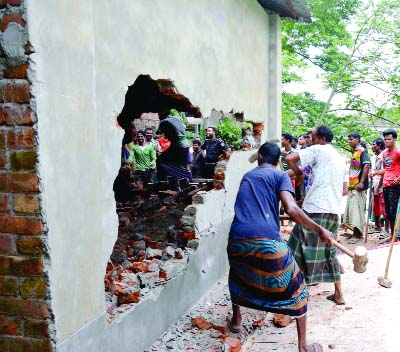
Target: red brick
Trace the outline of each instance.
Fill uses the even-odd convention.
[[[49,340],[50,339],[42,340],[24,337],[5,337],[0,340],[0,351],[9,352],[51,352],[51,344]]]
[[[31,127],[21,127],[21,128],[14,130],[9,130],[7,133],[7,147],[11,149],[22,148],[33,148],[34,146],[34,139],[35,133],[33,128]]]
[[[7,296],[12,295],[10,296],[14,296],[18,294],[18,283],[16,278],[12,277],[8,277],[0,276],[0,295]]]
[[[27,336],[39,338],[45,338],[49,337],[48,328],[48,324],[46,321],[42,320],[25,320],[24,323],[24,335]]]
[[[11,152],[10,155],[10,165],[11,169],[15,171],[26,170],[31,170],[35,168],[36,162],[37,160],[35,151],[31,150],[32,151],[19,151]]]
[[[41,318],[45,318],[49,317],[48,307],[44,301],[32,300],[24,300],[12,297],[0,297],[0,313],[7,315],[12,315],[24,317]]]
[[[196,238],[196,233],[194,232],[184,232],[183,237],[188,240],[191,240]]]
[[[0,130],[0,148],[2,148],[6,147],[6,134],[7,134],[6,130]]]
[[[18,13],[8,12],[9,13],[5,13],[1,21],[0,30],[4,32],[6,30],[9,23],[14,22],[19,24],[23,27],[27,26],[25,21],[22,17],[22,15]],[[22,77],[7,77],[10,78],[24,78]],[[7,72],[7,67],[6,70]]]
[[[42,234],[43,225],[42,221],[34,218],[24,217],[18,217],[7,214],[2,214],[4,215],[0,215],[0,232],[9,233],[38,235]]]
[[[40,255],[44,252],[42,239],[40,237],[32,236],[20,236],[22,237],[18,238],[16,242],[18,251],[20,254],[27,255]]]
[[[10,260],[9,258],[4,256],[0,256],[0,275],[5,275],[10,274],[11,270],[11,265]]]
[[[21,333],[21,325],[19,320],[3,316],[0,316],[0,335],[20,335]]]
[[[30,87],[29,84],[17,84],[9,83],[4,86],[0,88],[0,102],[4,102],[25,103],[29,103],[30,101],[30,90],[29,92]]]
[[[13,105],[8,105],[4,107],[4,118],[7,125],[33,125],[37,120],[30,107],[26,104],[11,104]]]
[[[42,298],[46,297],[46,283],[45,279],[41,278],[29,278],[23,280],[20,286],[20,290],[21,296],[25,297],[38,298]]]
[[[8,174],[4,172],[0,172],[0,192],[7,192],[8,186]]]
[[[44,264],[42,258],[34,258],[14,257],[10,257],[10,273],[14,275],[21,276],[44,276]]]
[[[3,8],[7,6],[7,5],[14,6],[20,6],[21,4],[21,0],[1,0],[0,3],[0,8]]]
[[[7,192],[39,192],[39,179],[36,173],[11,173],[8,178],[8,183]],[[0,182],[1,180],[1,173],[0,175]]]
[[[20,194],[14,196],[14,202],[13,206],[14,212],[19,213],[28,213],[35,214],[39,213],[39,195],[37,194]]]
[[[6,149],[4,148],[0,148],[0,168],[6,168],[7,162],[7,158]]]
[[[0,254],[10,254],[15,253],[16,246],[15,245],[15,239],[13,235],[7,234],[0,234]]]

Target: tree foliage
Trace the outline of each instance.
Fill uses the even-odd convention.
[[[318,101],[314,95],[306,91],[299,94],[292,94],[284,88],[282,109],[283,129],[298,135],[321,123],[329,125],[335,133],[335,142],[342,147],[346,147],[347,134],[354,130],[360,131],[364,138],[368,141],[378,136],[378,128],[385,124],[391,127],[400,127],[400,121],[398,105],[400,101],[400,23],[400,2],[393,0],[382,0],[377,4],[371,1],[367,4],[357,0],[307,0],[314,18],[313,23],[284,22],[282,26],[283,36],[282,44],[283,54],[283,83],[301,82],[308,67],[317,67],[325,88],[329,93],[329,98],[325,101]]]

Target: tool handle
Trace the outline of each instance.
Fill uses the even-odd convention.
[[[387,279],[389,267],[390,262],[393,249],[394,244],[396,240],[397,228],[397,226],[396,226],[392,236],[391,243],[388,256],[387,259],[385,268],[384,279]]]
[[[346,254],[353,258],[354,258],[354,253],[344,246],[337,242],[338,241],[333,240],[333,243],[335,246],[336,247]]]

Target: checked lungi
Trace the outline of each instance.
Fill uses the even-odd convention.
[[[295,259],[303,273],[307,284],[318,282],[340,282],[340,272],[339,263],[336,254],[336,248],[327,246],[316,233],[302,225],[296,224],[293,229],[288,241],[288,245],[294,255]],[[336,239],[339,225],[338,214],[318,213],[305,213],[315,222],[332,233]]]
[[[295,261],[289,249],[283,240],[275,240],[263,238],[256,239],[229,240],[227,249],[230,267],[229,276],[229,287],[232,303],[238,305],[260,310],[288,315],[296,317],[300,317],[307,313],[307,300],[308,294],[303,275]]]

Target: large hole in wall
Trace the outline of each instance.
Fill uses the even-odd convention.
[[[158,177],[160,165],[143,170],[135,170],[135,165],[130,165],[129,150],[125,146],[132,142],[139,144],[138,138],[146,138],[140,133],[150,127],[153,132],[154,146],[158,159],[166,151],[161,148],[163,142],[157,143],[159,123],[169,115],[172,109],[185,120],[186,126],[193,138],[200,133],[199,128],[215,124],[225,115],[221,112],[213,111],[207,121],[201,121],[202,115],[199,109],[191,104],[190,100],[179,93],[171,80],[167,79],[154,80],[148,75],[140,75],[126,93],[124,107],[118,118],[118,123],[125,131],[121,151],[121,166],[113,186],[116,200],[116,211],[119,219],[118,236],[106,269],[105,284],[107,310],[110,322],[134,308],[135,305],[162,289],[162,286],[185,269],[188,264],[190,255],[199,246],[199,238],[195,226],[195,207],[191,205],[196,196],[213,189],[220,189],[224,187],[224,167],[217,167],[213,179],[181,177],[180,172],[171,175]],[[242,150],[255,147],[259,144],[262,126],[254,123],[250,135],[245,130],[241,146]],[[243,120],[243,114],[230,114],[238,121]],[[229,159],[228,152],[221,162],[226,164]]]

